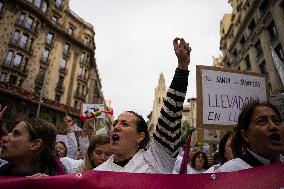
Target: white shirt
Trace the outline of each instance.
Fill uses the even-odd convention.
[[[82,159],[78,160],[75,160],[71,158],[67,157],[62,157],[64,158],[60,158],[60,160],[64,167],[66,168],[68,174],[69,173],[76,173],[81,171],[81,169],[83,166],[84,161]]]
[[[94,169],[94,170],[105,171],[124,172],[141,173],[161,173],[165,174],[168,173],[168,174],[172,173],[173,168],[175,163],[175,158],[173,158],[162,148],[164,147],[154,140],[151,140],[149,146],[148,150],[140,149],[129,161],[124,167],[122,167],[114,163],[114,159],[115,155],[113,155],[105,162],[99,166]]]
[[[254,168],[247,163],[241,159],[240,158],[236,158],[231,160],[230,160],[225,163],[218,169],[214,172],[229,172],[242,170],[252,168]],[[250,150],[248,150],[253,156],[265,165],[270,164],[270,160],[268,160],[260,156],[259,156]],[[280,155],[280,162],[283,162],[283,157],[284,156]]]
[[[252,166],[251,166],[241,159],[240,158],[236,158],[231,160],[230,160],[223,164],[220,168],[215,171],[216,172],[229,172],[242,170],[252,168]]]

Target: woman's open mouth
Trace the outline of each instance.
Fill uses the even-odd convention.
[[[118,142],[120,138],[118,134],[113,134],[112,137],[112,142]]]
[[[281,138],[280,134],[276,133],[274,133],[269,136],[269,137],[272,142],[276,144],[281,144]]]

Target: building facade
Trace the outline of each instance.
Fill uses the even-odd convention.
[[[28,117],[34,117],[36,116],[41,96],[40,117],[45,117],[61,128],[63,118],[67,112],[77,118],[80,113],[80,108],[83,103],[89,103],[104,104],[104,99],[101,88],[101,83],[94,55],[95,49],[94,37],[95,33],[92,25],[86,22],[69,9],[69,0],[0,0],[0,38],[2,44],[0,48],[0,104],[8,104],[8,110],[5,115],[4,119],[8,122],[14,122],[22,120]]]
[[[165,84],[165,80],[163,74],[164,73],[161,73],[159,78],[158,85],[155,89],[155,93],[154,97],[153,108],[149,116],[148,115],[148,119],[149,117],[148,126],[150,134],[151,135],[152,135],[158,122],[158,117],[160,113],[161,108],[163,104],[163,102],[166,96],[167,89]]]
[[[269,86],[271,94],[278,94],[284,91],[283,83],[281,82],[279,74],[274,64],[272,54],[272,47],[283,63],[284,57],[283,49],[284,45],[284,0],[228,0],[234,11],[230,14],[225,14],[220,24],[220,31],[221,35],[220,48],[223,54],[222,67],[231,68],[267,74],[269,79]]]

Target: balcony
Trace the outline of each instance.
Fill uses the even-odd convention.
[[[35,27],[32,27],[32,26],[28,24],[23,21],[18,20],[17,24],[16,22],[16,26],[17,26],[25,30],[25,32],[29,32],[30,33],[35,37],[36,37],[38,36],[38,32]]]
[[[33,45],[27,45],[27,43],[23,44],[25,43],[17,43],[17,40],[14,40],[12,39],[9,44],[9,46],[17,49],[26,54],[30,56],[33,54],[33,51],[31,47]]]
[[[38,74],[35,80],[36,85],[40,87],[42,87],[44,82],[44,76],[39,74]]]
[[[88,82],[88,78],[87,77],[82,75],[78,75],[77,78],[78,80],[86,84],[86,86]]]
[[[76,98],[83,101],[84,103],[86,101],[86,97],[87,95],[83,93],[82,93],[77,90],[74,96]]]
[[[63,52],[63,56],[66,58],[70,58],[71,52],[69,49],[68,51],[64,49]]]
[[[45,42],[46,46],[50,48],[53,48],[54,46],[54,40],[48,39],[46,39]]]
[[[0,65],[3,70],[15,72],[19,74],[19,75],[23,77],[27,77],[27,71],[24,64],[21,63],[20,65],[14,65],[14,62],[10,61],[12,62],[2,61],[2,64],[0,61]]]
[[[59,70],[59,72],[65,75],[67,75],[68,71],[69,70],[65,67],[64,69],[64,67],[60,67]]]
[[[40,9],[35,6],[31,3],[26,0],[19,0],[16,2],[20,4],[23,6],[28,10],[33,12],[39,19],[44,21],[47,25],[47,27],[49,27],[56,30],[57,31],[62,33],[65,34],[66,39],[70,40],[78,45],[83,49],[85,49],[89,51],[89,52],[93,52],[94,48],[91,44],[87,45],[86,46],[83,42],[83,39],[79,39],[79,38],[73,35],[73,36],[68,35],[66,29],[57,23],[56,25],[52,24],[50,17],[48,17],[47,18],[46,13],[50,11],[44,12]],[[92,30],[93,30],[93,26],[90,24],[86,22],[69,9],[68,10],[64,10],[67,14],[79,20],[83,23],[87,25],[85,26],[91,29]],[[62,14],[61,11],[56,11],[56,10],[55,6],[52,10],[53,11],[60,15]]]
[[[64,92],[65,87],[61,84],[57,84],[56,89],[55,89],[57,93],[61,94],[65,93]]]

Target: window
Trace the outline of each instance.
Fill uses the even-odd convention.
[[[248,26],[248,27],[251,32],[255,29],[256,25],[255,21],[253,18],[252,20]]]
[[[22,60],[23,56],[19,54],[16,54],[14,62],[14,66],[16,67],[20,67]]]
[[[43,1],[41,9],[44,13],[47,11],[48,5],[47,1]]]
[[[19,31],[16,30],[14,33],[11,43],[15,45],[17,44],[19,37],[19,33],[20,35]]]
[[[78,77],[81,78],[83,73],[83,68],[84,67],[80,66],[78,74]]]
[[[63,58],[60,65],[60,69],[65,70],[66,69],[67,61],[67,60]]]
[[[83,41],[83,42],[86,46],[88,43],[88,38],[86,36]]]
[[[41,4],[41,0],[34,0],[34,5],[38,8],[40,8]]]
[[[74,107],[77,108],[78,106],[78,101],[74,101]]]
[[[26,16],[26,14],[25,13],[21,13],[20,18],[19,16],[18,24],[19,24],[30,30],[35,31],[37,26],[38,25],[34,22],[34,18]]]
[[[48,61],[50,51],[48,49],[44,49],[44,51],[42,55],[42,61],[45,63],[49,62]]]
[[[69,51],[70,45],[67,43],[65,43],[63,51],[64,54],[67,55]]]
[[[85,87],[86,86],[82,85],[82,94],[85,94]]]
[[[27,35],[23,34],[20,39],[19,45],[21,48],[25,48],[27,43],[28,37]]]
[[[42,67],[41,67],[38,74],[37,79],[38,80],[42,82],[44,81],[44,78],[46,69]]]
[[[80,91],[80,84],[78,84],[76,89],[76,93],[79,93]]]
[[[22,12],[19,18],[18,23],[19,24],[23,25],[24,23],[25,18],[25,14],[23,13]]]
[[[2,12],[4,4],[1,0],[0,3],[0,14]]]
[[[33,40],[34,39],[29,38],[27,44],[26,49],[30,51],[32,46]]]
[[[265,61],[264,61],[259,65],[261,66],[259,66],[262,74],[267,74],[268,73],[267,68]]]
[[[55,97],[55,101],[56,103],[60,103],[61,95],[56,94]]]
[[[21,64],[23,59],[23,55],[19,54],[14,54],[14,52],[13,51],[9,51],[7,57],[6,56],[5,66],[10,67],[13,65],[16,67],[20,67]]]
[[[55,5],[57,8],[61,8],[62,2],[62,0],[56,0]]]
[[[69,35],[73,35],[73,33],[74,29],[70,27],[67,32]]]
[[[56,24],[58,22],[58,18],[56,16],[52,16],[52,18],[51,19],[53,24]]]
[[[16,76],[12,75],[10,75],[9,82],[9,84],[14,85],[16,85],[17,81],[18,78]]]
[[[27,17],[25,21],[24,25],[26,28],[31,30],[32,28],[32,24],[33,26],[34,19],[30,17]]]
[[[275,25],[276,24],[272,21],[268,27],[269,28],[267,28],[271,39],[274,39],[277,35],[277,31]]]
[[[7,73],[3,72],[0,74],[0,81],[2,82],[6,82],[7,78]]]
[[[275,49],[275,51],[278,56],[281,60],[282,61],[284,61],[284,54],[280,43]]]
[[[262,54],[262,50],[261,45],[259,40],[258,40],[255,45],[256,50],[257,54],[257,56],[260,56]]]
[[[6,56],[5,66],[10,67],[11,66],[14,54],[14,52],[13,51],[9,51],[7,57]]]
[[[63,85],[64,78],[65,77],[61,76],[60,75],[57,86],[58,89],[62,89]]]
[[[48,33],[46,40],[46,43],[50,45],[51,45],[53,40],[54,34],[52,33]]]
[[[251,64],[249,58],[249,56],[246,56],[245,60],[246,64],[246,68],[247,70],[251,70]]]
[[[85,55],[87,54],[83,53],[82,53],[80,57],[80,63],[84,63],[85,59]]]

